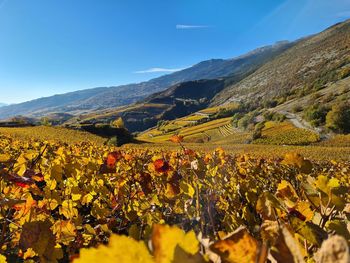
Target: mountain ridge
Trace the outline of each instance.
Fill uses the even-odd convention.
[[[261,67],[254,73],[239,82],[227,87],[216,96],[212,105],[218,105],[235,101],[258,100],[262,98],[267,99],[272,99],[277,96],[281,97],[283,96],[287,97],[300,88],[310,89],[314,88],[319,89],[328,82],[332,80],[332,74],[342,67],[350,62],[350,20],[334,25],[319,33],[303,39],[295,45]]]
[[[259,66],[267,61],[270,57],[280,53],[294,45],[294,42],[283,42],[256,49],[254,53],[250,52],[242,56],[236,58],[226,59],[213,59],[200,62],[189,68],[140,83],[108,87],[101,87],[65,93],[21,103],[7,106],[0,109],[0,117],[2,119],[17,115],[22,115],[34,117],[38,117],[60,112],[76,115],[84,114],[98,110],[107,109],[134,103],[143,99],[150,95],[164,90],[173,85],[183,82],[204,79],[214,79],[227,76],[236,73],[244,72],[250,69],[255,63]]]

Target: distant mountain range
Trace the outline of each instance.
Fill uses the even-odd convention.
[[[201,62],[189,68],[145,82],[114,87],[103,87],[78,91],[39,99],[19,104],[0,107],[0,119],[18,115],[23,115],[31,117],[52,116],[60,116],[60,123],[64,123],[69,126],[76,126],[94,123],[107,123],[121,115],[128,129],[132,131],[141,131],[153,126],[160,120],[171,120],[208,107],[237,102],[257,108],[263,108],[267,105],[278,105],[279,112],[291,112],[293,108],[305,108],[313,104],[321,103],[330,107],[335,103],[350,99],[349,93],[350,77],[350,19],[331,27],[320,33],[291,42],[282,41],[270,46],[260,48],[241,56],[231,59],[214,59]]]
[[[226,104],[233,102],[242,103],[251,108],[269,108],[269,105],[278,105],[278,112],[290,113],[298,109],[302,110],[315,104],[330,107],[345,100],[350,101],[350,20],[333,26],[318,34],[290,43],[282,42],[276,46],[259,49],[244,56],[231,60],[213,60],[200,63],[196,66],[202,65],[214,71],[219,64],[221,70],[225,69],[231,73],[219,78],[213,78],[219,74],[211,75],[213,79],[186,81],[173,85],[162,91],[155,93],[133,105],[126,107],[94,112],[71,120],[70,124],[108,122],[120,116],[122,117],[128,129],[132,131],[141,131],[156,125],[159,120],[172,120],[192,113],[208,107]],[[192,68],[192,74],[198,72]]]
[[[114,87],[102,87],[84,90],[42,98],[18,104],[6,106],[0,109],[0,118],[7,118],[18,115],[37,117],[48,115],[54,113],[67,113],[75,115],[85,114],[99,110],[103,110],[134,103],[143,99],[150,95],[164,90],[176,84],[188,81],[193,81],[203,79],[214,79],[231,75],[240,76],[245,76],[248,72],[252,72],[271,59],[295,44],[284,41],[272,45],[257,49],[245,55],[232,59],[214,59],[201,62],[189,68],[145,82]]]
[[[0,101],[0,107],[6,106],[9,105],[5,103],[1,103]]]

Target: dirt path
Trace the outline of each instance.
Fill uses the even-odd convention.
[[[321,136],[321,139],[325,139],[329,137],[328,136],[327,134],[321,134],[321,130],[322,129],[313,127],[311,124],[304,120],[299,116],[293,113],[281,110],[278,112],[286,116],[286,117],[292,124],[298,128],[309,130],[318,134]]]

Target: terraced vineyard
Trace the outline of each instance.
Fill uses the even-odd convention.
[[[234,130],[232,124],[229,124],[219,127],[219,131],[222,137],[226,137],[231,135],[234,134]]]
[[[232,134],[229,127],[231,122],[231,117],[220,119],[211,121],[201,124],[181,128],[179,131],[175,130],[164,134],[160,132],[156,129],[152,129],[140,134],[137,139],[142,141],[155,142],[164,142],[169,141],[172,135],[177,134],[185,137],[185,142],[194,142],[202,140],[207,141],[215,140],[220,138],[226,134],[225,136]]]
[[[282,123],[267,122],[264,127],[262,131],[262,137],[254,141],[254,143],[259,144],[285,145],[306,145],[318,142],[320,139],[319,135],[309,130],[299,128],[295,127],[291,122],[286,121]]]
[[[34,127],[12,128],[0,128],[0,134],[7,135],[23,141],[32,140],[50,141],[66,143],[73,143],[90,142],[94,143],[98,145],[103,145],[106,141],[106,139],[92,134],[87,132],[69,129],[59,127],[39,126]]]

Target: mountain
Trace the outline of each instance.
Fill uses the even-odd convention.
[[[114,87],[102,87],[84,90],[42,98],[18,104],[8,106],[0,108],[0,118],[7,118],[16,115],[22,115],[38,117],[54,113],[67,113],[75,115],[85,114],[93,112],[117,107],[134,103],[141,100],[154,93],[162,91],[173,85],[183,82],[204,79],[214,79],[231,75],[244,75],[248,72],[252,72],[271,59],[294,45],[296,43],[280,42],[273,45],[267,46],[256,50],[245,55],[232,59],[214,59],[201,62],[189,68],[145,82]]]
[[[305,119],[301,122],[309,121],[318,127],[324,125],[326,115],[334,105],[338,105],[350,100],[350,20],[333,26],[318,34],[298,40],[294,45],[277,55],[272,57],[264,64],[255,69],[235,72],[228,76],[214,80],[206,80],[186,82],[173,86],[164,91],[151,95],[139,105],[147,105],[147,108],[128,109],[119,113],[130,127],[137,130],[144,130],[149,125],[142,125],[141,120],[152,120],[154,125],[156,120],[174,120],[209,107],[232,104],[232,102],[240,102],[244,114],[259,108],[259,112],[270,111],[284,115],[302,127],[311,127],[308,125],[300,124],[300,120]],[[137,112],[142,112],[142,116],[136,117],[132,115]]]
[[[230,102],[239,101],[261,105],[269,101],[277,99],[283,102],[296,97],[302,97],[308,94],[319,91],[331,83],[346,77],[346,73],[350,66],[350,20],[335,25],[318,34],[312,36],[301,40],[292,47],[262,66],[252,74],[242,80],[227,87],[219,93],[214,99],[212,105],[217,105],[226,104]]]
[[[8,105],[9,104],[3,103],[0,102],[0,107],[3,107]]]

